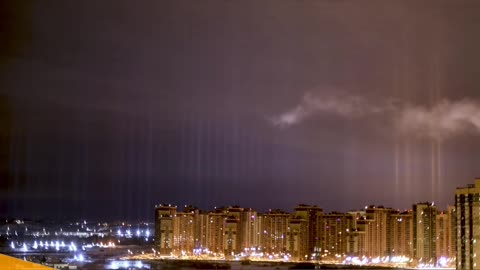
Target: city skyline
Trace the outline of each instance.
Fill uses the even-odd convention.
[[[368,264],[391,263],[395,265],[427,267],[436,266],[445,267],[455,265],[457,238],[457,219],[462,221],[465,216],[456,213],[460,206],[449,206],[446,211],[439,210],[431,202],[413,203],[411,210],[401,211],[382,206],[367,206],[361,210],[342,213],[333,211],[329,213],[317,206],[301,204],[294,207],[292,211],[286,212],[275,208],[263,213],[251,208],[236,206],[219,207],[206,211],[187,204],[182,208],[169,204],[155,205],[155,247],[160,256],[178,256],[188,258],[200,257],[204,258],[221,257],[231,261],[249,257],[255,260],[269,259],[287,261],[321,261],[325,263],[340,262],[346,264]]]
[[[292,265],[302,262],[327,266],[335,264],[355,265],[364,267],[375,266],[391,267],[448,268],[456,265],[458,269],[476,269],[479,231],[478,217],[480,186],[480,177],[474,183],[454,189],[455,203],[443,211],[430,202],[413,203],[410,209],[402,211],[383,206],[368,205],[364,208],[343,213],[335,211],[329,212],[316,205],[297,204],[290,212],[274,208],[264,212],[236,205],[214,208],[206,211],[191,205],[180,207],[170,204],[155,205],[155,222],[108,222],[96,220],[85,220],[70,222],[52,222],[25,220],[2,220],[0,227],[0,237],[4,243],[0,248],[8,254],[20,256],[54,248],[66,262],[73,263],[89,262],[95,265],[97,256],[95,248],[117,250],[117,254],[125,254],[120,261],[111,261],[109,265],[141,265],[162,260],[182,261],[185,265],[192,261],[215,261],[247,264],[252,263],[288,263]],[[33,256],[28,261],[42,262],[41,258]],[[9,240],[9,245],[5,245],[5,240]]]
[[[133,5],[127,2],[107,0],[96,3],[55,1],[50,4],[9,1],[0,4],[0,216],[63,219],[71,218],[153,220],[151,207],[161,200],[179,205],[186,201],[203,209],[230,204],[250,206],[265,210],[272,204],[281,210],[298,203],[316,204],[324,208],[344,212],[358,205],[387,205],[396,209],[409,208],[411,202],[432,201],[443,208],[455,202],[451,190],[469,184],[478,174],[478,153],[480,149],[480,77],[478,73],[480,39],[478,35],[480,2],[439,0],[413,1],[246,1],[154,1]]]

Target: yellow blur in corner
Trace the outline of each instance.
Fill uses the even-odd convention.
[[[0,255],[0,269],[3,270],[49,270],[54,269],[48,267],[18,259],[14,258],[1,254]]]

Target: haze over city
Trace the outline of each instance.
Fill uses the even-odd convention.
[[[410,208],[416,202],[433,201],[441,210],[454,203],[454,188],[471,183],[479,175],[478,154],[480,147],[480,77],[478,71],[480,39],[479,1],[145,1],[140,4],[110,1],[1,2],[0,7],[0,159],[0,216],[64,219],[73,217],[134,220],[152,219],[156,203],[192,204],[204,209],[230,205],[239,205],[265,211],[272,207],[289,211],[298,203],[315,204],[328,211],[345,211],[373,204],[400,209]]]

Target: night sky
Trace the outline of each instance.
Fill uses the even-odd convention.
[[[455,187],[471,183],[480,173],[480,1],[354,1],[235,0],[107,1],[12,1],[0,1],[0,216],[51,218],[151,219],[155,203],[193,204],[205,209],[236,204],[264,211],[271,207],[290,210],[298,203],[316,204],[328,211],[357,209],[371,203],[404,209],[419,201],[433,201],[442,209],[453,202]]]

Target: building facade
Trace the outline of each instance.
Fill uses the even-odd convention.
[[[300,216],[293,216],[289,218],[287,232],[287,251],[291,256],[295,260],[308,260],[309,256],[308,247],[308,221]]]
[[[381,257],[390,255],[389,252],[391,244],[390,241],[391,228],[390,223],[390,215],[395,211],[390,208],[386,208],[382,206],[374,207],[376,206],[369,206],[366,210],[366,220],[367,222],[365,230],[365,245],[366,255],[369,257]]]
[[[287,245],[288,221],[291,215],[281,210],[270,210],[269,212],[260,216],[261,224],[260,234],[261,236],[261,249],[267,253],[285,253],[287,250]]]
[[[226,210],[222,208],[214,210],[208,213],[207,236],[207,247],[211,254],[215,256],[220,256],[224,255],[224,222],[227,217]]]
[[[156,232],[155,245],[157,248],[159,253],[163,255],[169,255],[175,252],[175,245],[178,240],[178,233],[176,223],[176,211],[178,207],[164,204],[162,204],[155,207],[155,230]]]
[[[322,258],[323,257],[331,258],[339,256],[345,256],[347,252],[347,236],[350,230],[353,226],[351,224],[352,220],[350,216],[346,214],[335,212],[331,213],[322,215],[320,226],[321,226],[319,231],[320,235],[320,245],[322,254]]]
[[[449,206],[446,212],[438,212],[436,220],[436,232],[437,236],[436,241],[436,254],[437,258],[454,258],[455,256],[454,249],[455,251],[455,246],[454,242],[455,236],[455,231],[452,225],[455,226],[453,220],[452,222],[454,212],[453,208]]]
[[[462,188],[457,188],[455,195],[456,233],[456,269],[480,269],[480,179],[476,179],[475,184]]]
[[[174,238],[176,241],[174,247],[175,254],[178,251],[184,255],[192,255],[195,247],[195,210],[186,209],[182,212],[177,212],[174,224],[177,227],[175,231],[179,232]]]
[[[392,231],[391,235],[392,247],[390,253],[393,256],[404,256],[409,258],[413,258],[413,215],[411,211],[404,211],[406,212],[391,214],[391,221]]]
[[[347,213],[347,218],[350,220],[349,223],[350,224],[347,235],[347,243],[346,252],[348,256],[359,257],[366,256],[366,243],[365,245],[367,223],[366,216],[366,211],[352,211]]]
[[[457,226],[456,209],[454,205],[452,205],[447,207],[447,214],[449,215],[450,229],[450,234],[448,250],[448,257],[451,258],[455,258],[456,256],[456,244],[457,246],[456,240]]]
[[[431,264],[435,265],[437,261],[436,252],[436,222],[437,208],[431,203],[426,202],[424,203],[413,204],[413,254],[415,259],[419,262],[426,264]]]
[[[258,213],[254,210],[250,208],[245,208],[241,213],[239,221],[240,231],[240,251],[247,251],[260,246],[260,236],[261,222],[258,218]]]
[[[305,220],[306,224],[307,235],[306,244],[306,250],[305,254],[307,259],[311,260],[315,260],[320,258],[321,249],[321,245],[319,235],[319,231],[322,217],[323,213],[323,209],[315,205],[311,206],[312,205],[299,204],[294,210],[293,216],[301,219]]]

